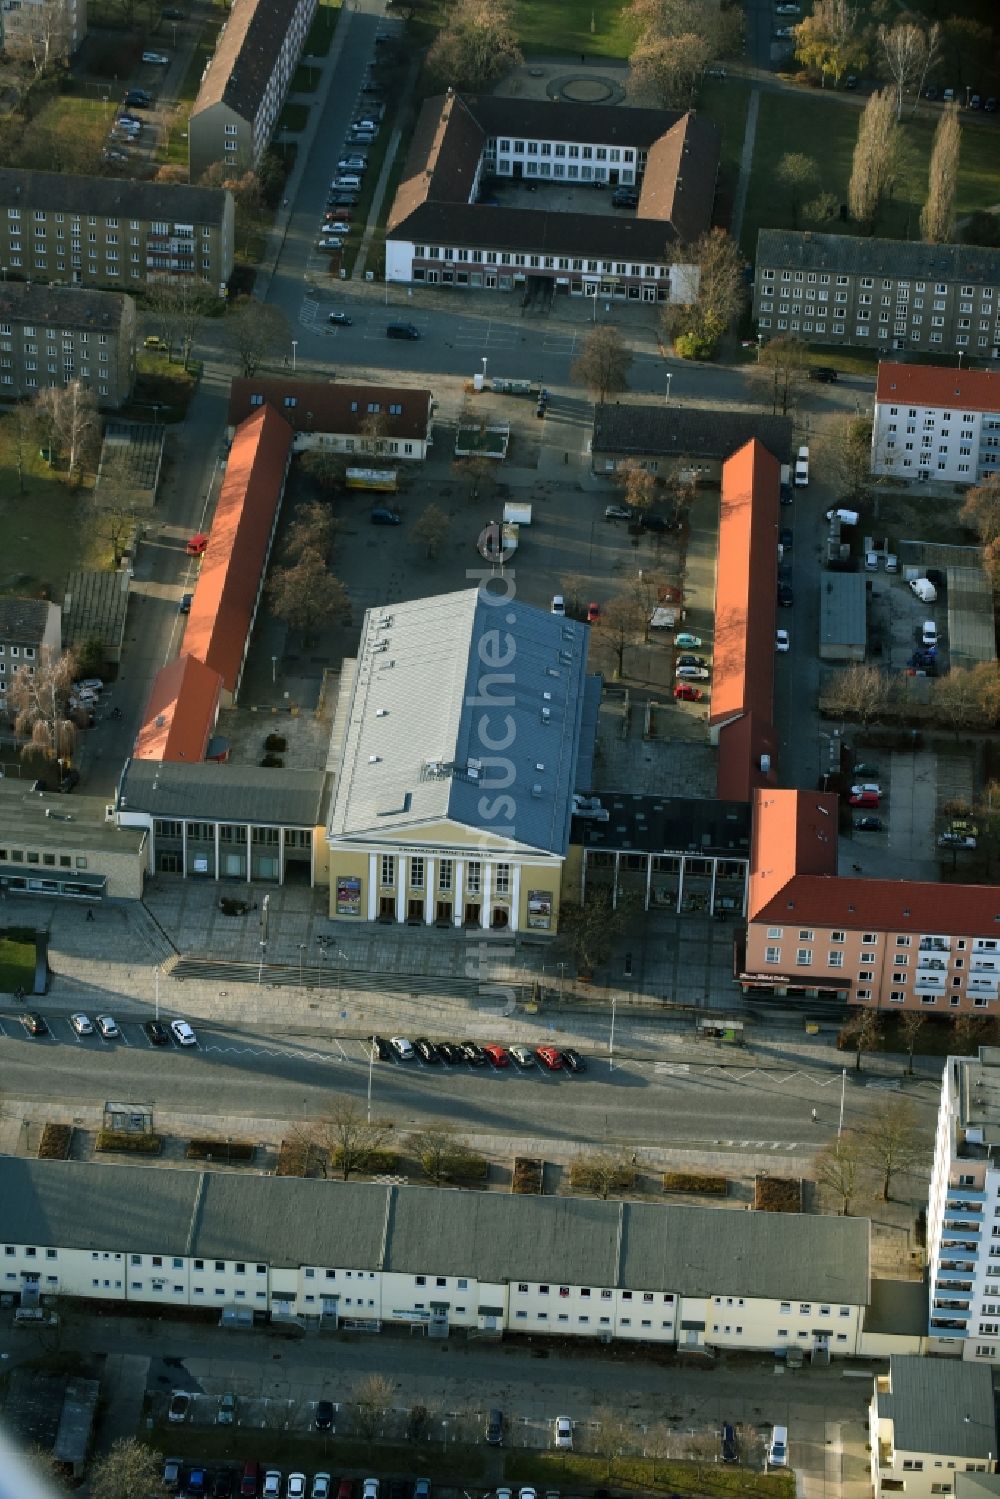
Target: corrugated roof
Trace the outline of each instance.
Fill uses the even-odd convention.
[[[134,749],[135,758],[193,763],[202,761],[217,717],[222,684],[219,673],[187,653],[161,668],[154,678]]]
[[[562,856],[566,851],[582,719],[589,627],[513,600],[504,603],[502,617],[495,596],[467,589],[367,611],[341,752],[329,833],[335,838],[389,834],[444,820]],[[514,801],[514,814],[492,824],[480,810],[491,757],[488,740],[502,736],[513,779],[504,794]],[[511,659],[492,670],[487,664],[494,654]],[[485,701],[486,693],[500,698],[500,707]],[[504,728],[509,715],[514,730]]]
[[[726,1209],[501,1194],[192,1171],[177,1168],[1,1157],[0,1198],[5,1204],[4,1233],[7,1241],[41,1246],[257,1261],[280,1267],[339,1267],[475,1277],[482,1282],[552,1281],[689,1295],[721,1294],[808,1299],[864,1306],[868,1296],[869,1226],[867,1219],[748,1213]]]
[[[983,370],[957,369],[930,365],[881,362],[878,369],[876,392],[876,401],[883,404],[906,404],[931,407],[957,407],[965,411],[1000,412],[1000,372],[988,369]]]
[[[261,578],[280,504],[293,442],[292,427],[270,406],[265,405],[238,428],[233,440],[184,635],[182,649],[218,671],[228,692],[237,692]]]
[[[600,404],[594,410],[593,453],[620,457],[648,455],[709,458],[721,461],[729,458],[755,437],[782,463],[790,462],[793,425],[790,418],[722,408],[647,402]]]
[[[126,768],[121,806],[124,811],[149,813],[157,817],[313,828],[321,826],[325,818],[326,772],[319,770],[291,770],[206,762],[197,764],[133,759]]]
[[[118,333],[127,308],[134,308],[133,298],[121,293],[89,289],[81,287],[59,287],[36,282],[24,283],[5,281],[0,287],[0,317],[5,321],[57,324],[61,327]]]
[[[231,383],[228,424],[234,428],[260,407],[262,401],[274,407],[296,432],[360,434],[369,415],[369,405],[377,404],[385,424],[386,436],[393,439],[425,439],[432,422],[432,393],[429,389],[347,383],[259,375],[252,378],[236,378]],[[401,407],[399,412],[391,412],[390,407]]]
[[[995,1458],[998,1451],[997,1426],[993,1389],[993,1374],[991,1366],[954,1359],[936,1359],[905,1355],[891,1357],[889,1373],[890,1393],[877,1392],[878,1418],[893,1421],[893,1442],[896,1450],[979,1460]]]
[[[748,919],[753,920],[801,870],[802,874],[837,876],[838,798],[835,794],[771,787],[754,795],[748,910]]]
[[[205,72],[192,111],[192,116],[215,104],[222,102],[249,123],[255,119],[273,74],[277,57],[295,18],[300,0],[233,0],[232,7]]]
[[[758,272],[765,267],[839,272],[845,274],[882,276],[890,279],[909,278],[994,285],[1000,283],[1000,251],[968,245],[945,245],[805,231],[763,229],[758,233],[756,264]]]
[[[45,635],[51,611],[60,607],[47,600],[0,595],[0,641],[39,646]]]
[[[737,714],[754,713],[764,725],[772,721],[777,569],[777,530],[779,509],[780,463],[756,437],[725,462],[722,479],[716,585],[711,720],[719,723]]]
[[[145,221],[193,222],[200,225],[221,226],[229,193],[225,190],[181,184],[10,168],[0,168],[0,209],[16,208],[62,212],[69,215],[113,215]]]

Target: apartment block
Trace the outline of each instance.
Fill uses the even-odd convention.
[[[974,485],[1000,471],[1000,373],[995,372],[882,362],[878,370],[872,444],[872,473],[879,476]]]
[[[1000,251],[972,246],[927,244],[800,231],[761,230],[757,240],[753,312],[759,332],[764,336],[797,335],[813,342],[867,347],[881,351],[962,352],[982,358],[1000,358]]]
[[[0,45],[10,59],[29,63],[39,70],[53,63],[66,63],[77,52],[87,33],[87,0],[4,0],[0,9]]]
[[[189,122],[189,164],[191,181],[195,181],[216,162],[238,173],[257,168],[271,139],[316,10],[317,0],[235,0],[205,71]]]
[[[11,279],[123,289],[158,280],[202,280],[216,293],[223,296],[233,267],[233,199],[229,191],[174,184],[69,175],[4,167],[0,171],[0,259]]]
[[[944,1069],[928,1201],[927,1228],[929,1296],[928,1347],[931,1352],[960,1356],[964,1361],[1000,1362],[1000,1191],[1000,1047],[982,1046],[977,1057],[950,1057]]]
[[[45,600],[12,596],[0,596],[0,711],[6,706],[6,693],[8,685],[17,671],[24,666],[31,675],[44,653],[54,658],[61,651],[61,610],[59,605]]]
[[[869,1427],[873,1497],[879,1499],[886,1493],[905,1493],[909,1499],[926,1499],[955,1494],[958,1474],[991,1474],[997,1472],[997,1429],[991,1369],[913,1356],[892,1356],[888,1374],[876,1376],[869,1411]]]
[[[135,377],[135,304],[132,297],[121,293],[23,283],[7,282],[0,288],[0,402],[30,397],[46,386],[64,386],[77,379],[91,389],[102,407],[114,409],[128,401]]]
[[[943,1015],[996,1013],[1000,987],[1000,891],[999,887],[875,879],[837,874],[837,797],[833,794],[766,788],[755,795],[746,947],[738,975],[744,993],[802,997],[885,1010],[914,1010]]]

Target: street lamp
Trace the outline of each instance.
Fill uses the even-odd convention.
[[[371,1124],[372,1087],[373,1079],[373,1068],[376,1055],[376,1045],[373,1037],[370,1043],[367,1094],[367,1123]]]
[[[300,957],[299,962],[299,979],[300,987],[302,987],[303,981],[303,968],[304,954],[306,947],[306,943],[299,943],[299,950]]]
[[[487,366],[488,360],[487,356],[482,356],[481,359],[483,370],[482,369],[484,383],[485,382],[486,376]]]
[[[297,348],[298,340],[294,338],[291,342],[292,356],[292,365],[293,375],[296,371],[297,365]]]
[[[666,398],[665,403],[669,405],[672,376],[672,372],[668,371],[665,376],[667,384],[666,393]]]
[[[614,1067],[613,1054],[616,1011],[616,996],[612,996],[611,1003],[611,1024],[609,1038],[609,1071],[613,1072]]]
[[[276,684],[276,675],[277,655],[272,655],[272,685]]]

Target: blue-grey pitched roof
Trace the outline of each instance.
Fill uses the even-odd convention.
[[[906,1355],[890,1357],[890,1393],[878,1393],[878,1417],[893,1420],[893,1443],[897,1450],[940,1454],[945,1456],[984,1460],[998,1453],[997,1424],[994,1402],[992,1372],[990,1365]]]
[[[993,285],[1000,283],[1000,251],[971,245],[935,244],[813,232],[762,229],[758,234],[756,266],[797,270],[819,270],[850,274],[962,282]]]
[[[504,601],[476,588],[367,611],[351,699],[346,718],[329,829],[333,839],[371,838],[449,820],[484,834],[561,856],[567,848],[582,724],[589,626],[510,599]]]

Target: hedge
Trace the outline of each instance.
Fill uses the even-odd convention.
[[[662,1178],[662,1189],[666,1191],[695,1193],[705,1195],[713,1195],[726,1196],[728,1191],[727,1177],[683,1172],[665,1172]]]
[[[798,1213],[802,1211],[802,1180],[765,1176],[756,1176],[755,1181],[754,1209],[760,1211]]]
[[[107,1130],[103,1130],[98,1133],[95,1143],[95,1149],[100,1152],[115,1151],[148,1154],[159,1154],[162,1147],[162,1137],[152,1133],[144,1134]]]
[[[185,1153],[187,1159],[209,1159],[223,1161],[231,1161],[239,1163],[252,1161],[255,1155],[256,1147],[253,1143],[240,1140],[193,1139],[188,1142]]]
[[[63,1124],[45,1123],[37,1153],[38,1158],[64,1160],[69,1159],[73,1136],[73,1127]]]
[[[377,1174],[394,1172],[398,1169],[399,1161],[398,1152],[390,1150],[371,1150],[355,1161],[354,1169],[363,1173]],[[332,1165],[338,1172],[342,1169],[343,1151],[337,1148],[332,1154]]]

